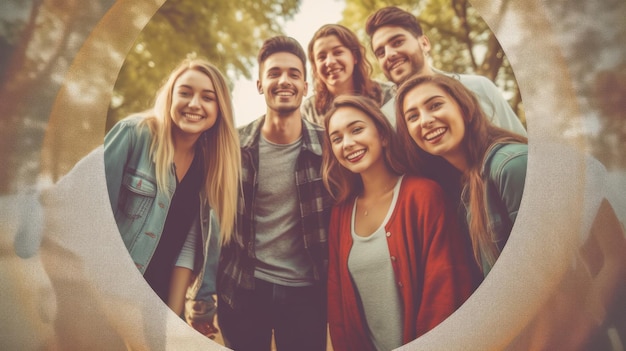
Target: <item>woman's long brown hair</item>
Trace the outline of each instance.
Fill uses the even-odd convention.
[[[465,124],[465,134],[461,142],[467,159],[468,168],[462,175],[461,181],[465,184],[469,198],[469,211],[470,215],[469,230],[474,256],[481,267],[484,262],[492,266],[499,255],[499,251],[493,239],[493,229],[490,224],[485,195],[485,183],[483,179],[482,166],[488,150],[495,144],[504,143],[522,143],[527,144],[527,138],[496,126],[489,121],[474,94],[457,79],[440,74],[436,74],[432,76],[420,76],[412,77],[399,87],[396,99],[396,122],[400,142],[404,145],[410,159],[409,166],[411,171],[421,173],[442,183],[442,186],[450,186],[450,165],[441,157],[432,155],[419,148],[408,132],[406,120],[403,111],[404,100],[408,92],[423,84],[434,84],[448,93],[457,103],[461,111]]]

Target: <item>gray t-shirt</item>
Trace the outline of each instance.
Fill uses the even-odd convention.
[[[291,144],[273,144],[261,136],[259,143],[259,157],[258,186],[255,201],[255,253],[257,259],[255,273],[255,277],[272,283],[287,286],[304,286],[313,284],[314,280],[312,262],[304,246],[303,237],[299,226],[301,222],[297,189],[295,181],[295,175],[296,163],[302,143],[302,138]]]
[[[378,351],[394,349],[402,345],[402,306],[400,296],[397,287],[385,233],[385,225],[388,221],[395,207],[402,178],[400,178],[395,187],[392,201],[386,216],[381,225],[374,233],[366,237],[359,236],[354,232],[356,207],[356,200],[353,208],[352,219],[352,233],[353,243],[348,260],[348,268],[363,306],[363,310],[371,338]]]

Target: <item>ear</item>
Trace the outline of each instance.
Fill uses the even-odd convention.
[[[261,95],[263,95],[262,85],[260,80],[257,80],[256,84],[257,86],[258,93]]]
[[[422,35],[419,39],[419,42],[423,52],[427,54],[429,53],[431,49],[431,45],[429,40],[427,36],[426,35]]]

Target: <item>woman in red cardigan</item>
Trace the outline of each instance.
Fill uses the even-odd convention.
[[[374,102],[366,97],[345,95],[336,98],[325,118],[326,135],[323,151],[323,181],[337,203],[332,212],[329,231],[328,320],[333,347],[336,351],[392,350],[420,336],[441,322],[462,304],[475,288],[472,278],[472,260],[459,233],[455,217],[448,212],[441,188],[434,182],[425,178],[404,175],[404,160],[392,127]]]

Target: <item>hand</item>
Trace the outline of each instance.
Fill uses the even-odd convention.
[[[211,339],[215,339],[216,334],[220,331],[215,327],[213,319],[209,322],[192,322],[190,323],[192,327],[202,334],[206,336]]]

